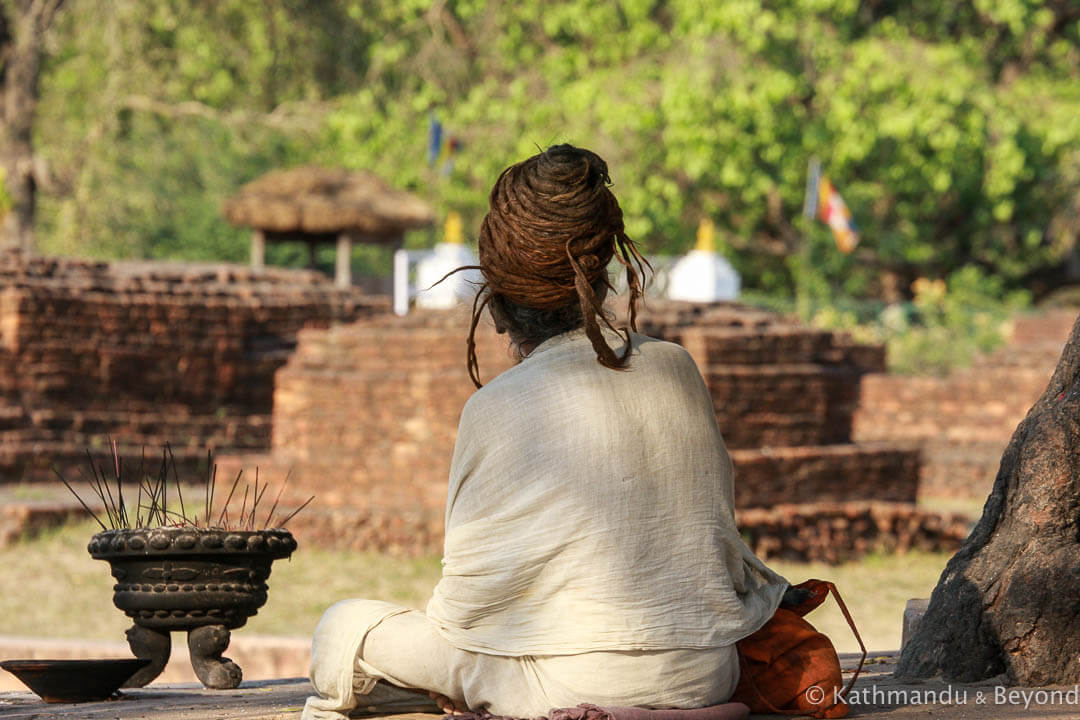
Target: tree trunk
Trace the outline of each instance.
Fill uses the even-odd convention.
[[[950,560],[934,590],[926,614],[902,654],[895,674],[906,679],[941,675],[952,681],[973,682],[1005,673],[1010,682],[1028,686],[1075,683],[1080,677],[1080,533],[1080,322],[1078,318],[1047,389],[1018,426],[1006,450],[981,519],[956,555]]]
[[[33,123],[38,97],[38,84],[44,35],[63,0],[17,0],[4,4],[0,53],[0,165],[4,172],[4,184],[11,206],[2,224],[2,245],[32,252],[34,245],[34,220],[36,197],[35,160],[32,142]]]

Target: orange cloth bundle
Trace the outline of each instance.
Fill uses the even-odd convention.
[[[847,716],[849,707],[843,699],[857,678],[866,656],[866,650],[847,609],[832,583],[819,580],[809,580],[795,587],[809,594],[798,606],[779,608],[774,615],[762,628],[737,643],[740,658],[741,678],[730,701],[744,703],[755,713],[805,715],[820,718],[842,718]],[[846,687],[843,683],[839,658],[831,641],[802,617],[820,605],[831,591],[858,640],[863,654],[858,667]]]

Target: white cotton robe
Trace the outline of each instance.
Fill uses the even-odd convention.
[[[733,644],[760,628],[774,613],[788,582],[765,566],[742,542],[734,522],[732,465],[719,431],[710,397],[693,360],[681,346],[634,334],[629,368],[617,371],[601,366],[589,341],[579,330],[550,339],[472,396],[462,412],[449,480],[443,574],[422,617],[439,649],[416,646],[416,654],[432,653],[454,664],[479,656],[489,669],[484,673],[456,672],[455,688],[432,687],[414,677],[404,681],[365,663],[364,639],[378,625],[402,611],[366,604],[330,609],[313,642],[312,681],[323,697],[310,699],[305,717],[318,718],[354,706],[377,678],[438,691],[461,700],[484,703],[493,713],[525,716],[541,714],[554,705],[585,703],[678,707],[721,702],[714,679],[723,675],[728,695],[737,676]],[[493,661],[526,665],[530,688],[463,687],[514,681],[489,668]],[[618,678],[598,669],[610,665],[618,653]],[[664,696],[664,684],[684,689],[682,696]],[[546,676],[545,667],[569,669],[573,672]],[[579,697],[565,697],[568,678]]]

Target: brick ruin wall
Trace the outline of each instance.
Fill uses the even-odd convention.
[[[989,494],[1005,448],[1017,426],[1047,386],[1077,315],[1077,309],[1061,309],[1016,317],[1010,341],[999,350],[978,359],[972,367],[957,370],[944,377],[873,375],[863,377],[858,411],[854,415],[853,437],[860,442],[889,441],[920,450],[922,458],[919,482],[919,497],[982,500]]]
[[[403,316],[375,315],[356,323],[300,332],[297,351],[276,375],[271,453],[232,453],[217,457],[219,475],[233,478],[241,469],[259,467],[266,478],[290,478],[285,500],[294,505],[313,493],[318,501],[289,523],[297,534],[318,545],[419,554],[440,551],[449,462],[461,410],[474,388],[465,367],[467,315],[462,311],[428,311]],[[477,332],[477,349],[482,377],[489,378],[513,364],[505,339],[483,324]]]
[[[85,447],[99,447],[106,432],[131,449],[171,442],[182,461],[195,468],[208,447],[229,450],[218,458],[224,478],[240,468],[261,468],[264,478],[281,479],[291,470],[295,501],[315,492],[319,501],[290,524],[311,543],[429,553],[440,548],[446,476],[460,409],[473,390],[464,367],[465,311],[418,313],[402,319],[389,314],[386,301],[336,289],[315,273],[159,263],[117,264],[21,257],[7,252],[0,259],[0,481],[44,478],[53,462],[68,470],[81,464]],[[761,553],[817,558],[825,551],[805,538],[821,535],[825,516],[837,548],[905,547],[901,535],[947,544],[959,541],[954,526],[911,508],[918,480],[918,453],[891,442],[893,435],[860,436],[858,417],[884,366],[883,349],[852,344],[844,336],[798,327],[772,314],[735,305],[708,306],[652,301],[638,323],[643,332],[685,345],[698,362],[718,410],[718,419],[737,467],[737,503],[748,541]],[[482,373],[488,378],[510,365],[505,339],[483,326],[479,336]],[[783,536],[782,551],[769,544]],[[845,511],[823,512],[844,502]]]
[[[805,541],[809,533],[819,532],[821,508],[843,503],[845,511],[829,516],[834,557],[880,548],[913,546],[910,538],[952,549],[967,531],[913,507],[918,471],[918,453],[883,443],[851,444],[850,431],[861,376],[884,369],[883,349],[852,344],[845,336],[798,327],[774,315],[738,305],[702,306],[653,302],[639,321],[643,332],[683,344],[694,355],[716,404],[720,424],[737,469],[736,501],[747,540],[764,553],[805,559],[823,557],[821,544]],[[349,325],[301,332],[297,352],[277,374],[271,454],[239,453],[217,458],[223,473],[230,477],[242,467],[258,466],[273,477],[291,474],[295,503],[306,493],[315,493],[319,501],[290,524],[316,544],[417,553],[440,551],[446,483],[460,409],[473,390],[465,369],[465,313],[427,311],[405,317],[373,316]],[[478,337],[481,373],[489,378],[511,364],[504,339],[482,324]],[[767,538],[785,537],[778,549]]]
[[[337,289],[319,274],[269,270],[258,273],[236,266],[159,263],[105,263],[32,257],[6,252],[0,260],[0,482],[52,478],[50,467],[74,472],[88,448],[101,448],[106,433],[122,442],[132,459],[143,445],[152,456],[168,441],[181,462],[193,464],[211,448],[269,448],[274,374],[294,349],[299,330],[358,318],[386,307],[385,302]]]

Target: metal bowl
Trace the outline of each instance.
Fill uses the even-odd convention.
[[[73,703],[106,700],[113,697],[126,680],[139,670],[149,664],[150,659],[126,659],[40,660],[12,660],[0,662],[0,667],[12,673],[32,691],[48,703]]]

